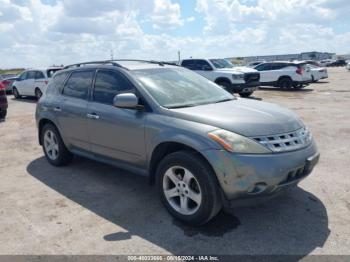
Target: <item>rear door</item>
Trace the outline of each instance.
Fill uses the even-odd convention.
[[[145,152],[144,129],[147,112],[142,110],[118,108],[113,106],[113,100],[116,95],[122,93],[137,93],[135,88],[123,73],[115,70],[102,69],[97,71],[95,83],[92,96],[88,106],[88,113],[90,117],[88,121],[89,138],[91,145],[91,149],[94,153],[125,162],[131,163],[138,166],[143,166],[145,159]]]
[[[39,88],[42,92],[43,94],[46,89],[46,87],[47,83],[48,83],[44,74],[42,71],[36,71],[35,74],[35,80],[34,84],[35,88]],[[34,91],[35,93],[35,90]]]
[[[90,151],[90,148],[88,139],[87,116],[87,112],[88,98],[91,91],[92,84],[95,73],[95,69],[86,69],[72,72],[67,80],[66,80],[60,95],[52,102],[53,107],[52,109],[55,113],[62,136],[64,136],[69,147]]]
[[[34,88],[35,82],[34,84],[36,71],[28,71],[27,73],[27,77],[24,83],[23,95],[33,96],[35,95],[34,91],[35,87]]]

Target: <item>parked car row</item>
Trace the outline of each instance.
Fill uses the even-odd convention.
[[[134,61],[117,60],[79,64],[68,66],[57,72],[49,82],[47,89],[37,104],[36,115],[39,141],[48,162],[56,167],[69,164],[74,154],[117,166],[149,177],[151,184],[155,184],[165,208],[176,218],[191,225],[202,225],[214,217],[222,208],[248,204],[270,198],[287,189],[295,186],[310,174],[318,161],[319,155],[315,142],[309,130],[293,112],[279,106],[257,100],[237,98],[213,82],[220,76],[230,79],[230,88],[243,85],[238,91],[243,93],[252,75],[254,84],[258,79],[256,71],[232,71],[224,61],[200,60],[187,60],[184,64],[200,74],[179,66],[152,61]],[[301,65],[293,63],[281,65],[276,71],[289,72],[290,84],[299,84],[304,81],[304,74],[311,74]],[[282,73],[272,73],[277,76],[269,78],[261,69],[262,79],[267,82],[277,82]],[[212,73],[206,75],[202,71]]]
[[[35,96],[38,100],[45,91],[50,80],[54,74],[54,73],[58,71],[63,68],[55,67],[50,68],[42,69],[34,69],[26,70],[22,72],[12,85],[13,92],[15,99],[21,98],[21,96]]]

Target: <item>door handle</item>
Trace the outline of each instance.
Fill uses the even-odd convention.
[[[90,113],[92,114],[87,114],[87,118],[92,119],[99,119],[99,116],[95,113]]]
[[[56,112],[61,112],[63,110],[59,107],[56,107],[52,110]]]

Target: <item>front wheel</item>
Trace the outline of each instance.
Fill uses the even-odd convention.
[[[15,98],[16,99],[20,99],[21,97],[21,96],[18,91],[16,87],[13,87],[13,94]]]
[[[287,89],[287,90],[292,88],[293,84],[292,78],[291,80],[289,77],[284,77],[282,78],[278,81],[278,86],[282,89]]]
[[[217,83],[217,84],[223,88],[225,90],[230,93],[234,93],[232,89],[231,83],[230,83],[227,81],[221,81]]]
[[[222,206],[218,185],[215,175],[208,163],[196,154],[188,151],[179,151],[166,156],[159,164],[156,175],[157,179],[157,186],[163,203],[171,215],[185,223],[197,226],[201,225],[207,222],[219,212]]]
[[[239,93],[240,96],[244,98],[250,97],[253,93],[253,91],[249,92]]]
[[[55,166],[62,166],[67,164],[71,161],[72,157],[72,155],[67,149],[56,127],[52,124],[46,124],[43,128],[42,132],[41,133],[41,139],[44,153],[49,163]]]

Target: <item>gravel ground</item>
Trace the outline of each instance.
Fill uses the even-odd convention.
[[[311,85],[302,91],[282,91],[272,88],[261,89],[255,93],[253,98],[279,104],[296,111],[312,131],[321,153],[320,163],[311,175],[301,183],[299,187],[273,200],[258,206],[233,209],[226,213],[222,212],[209,224],[201,228],[186,227],[174,221],[161,205],[154,187],[148,185],[147,179],[113,167],[76,157],[70,166],[61,168],[52,167],[47,163],[37,142],[37,133],[34,119],[35,101],[30,99],[15,100],[9,95],[9,113],[5,122],[0,123],[0,254],[182,254],[291,254],[303,257],[309,254],[350,254],[350,179],[349,174],[350,162],[350,72],[342,68],[330,68],[329,72],[330,78]]]

